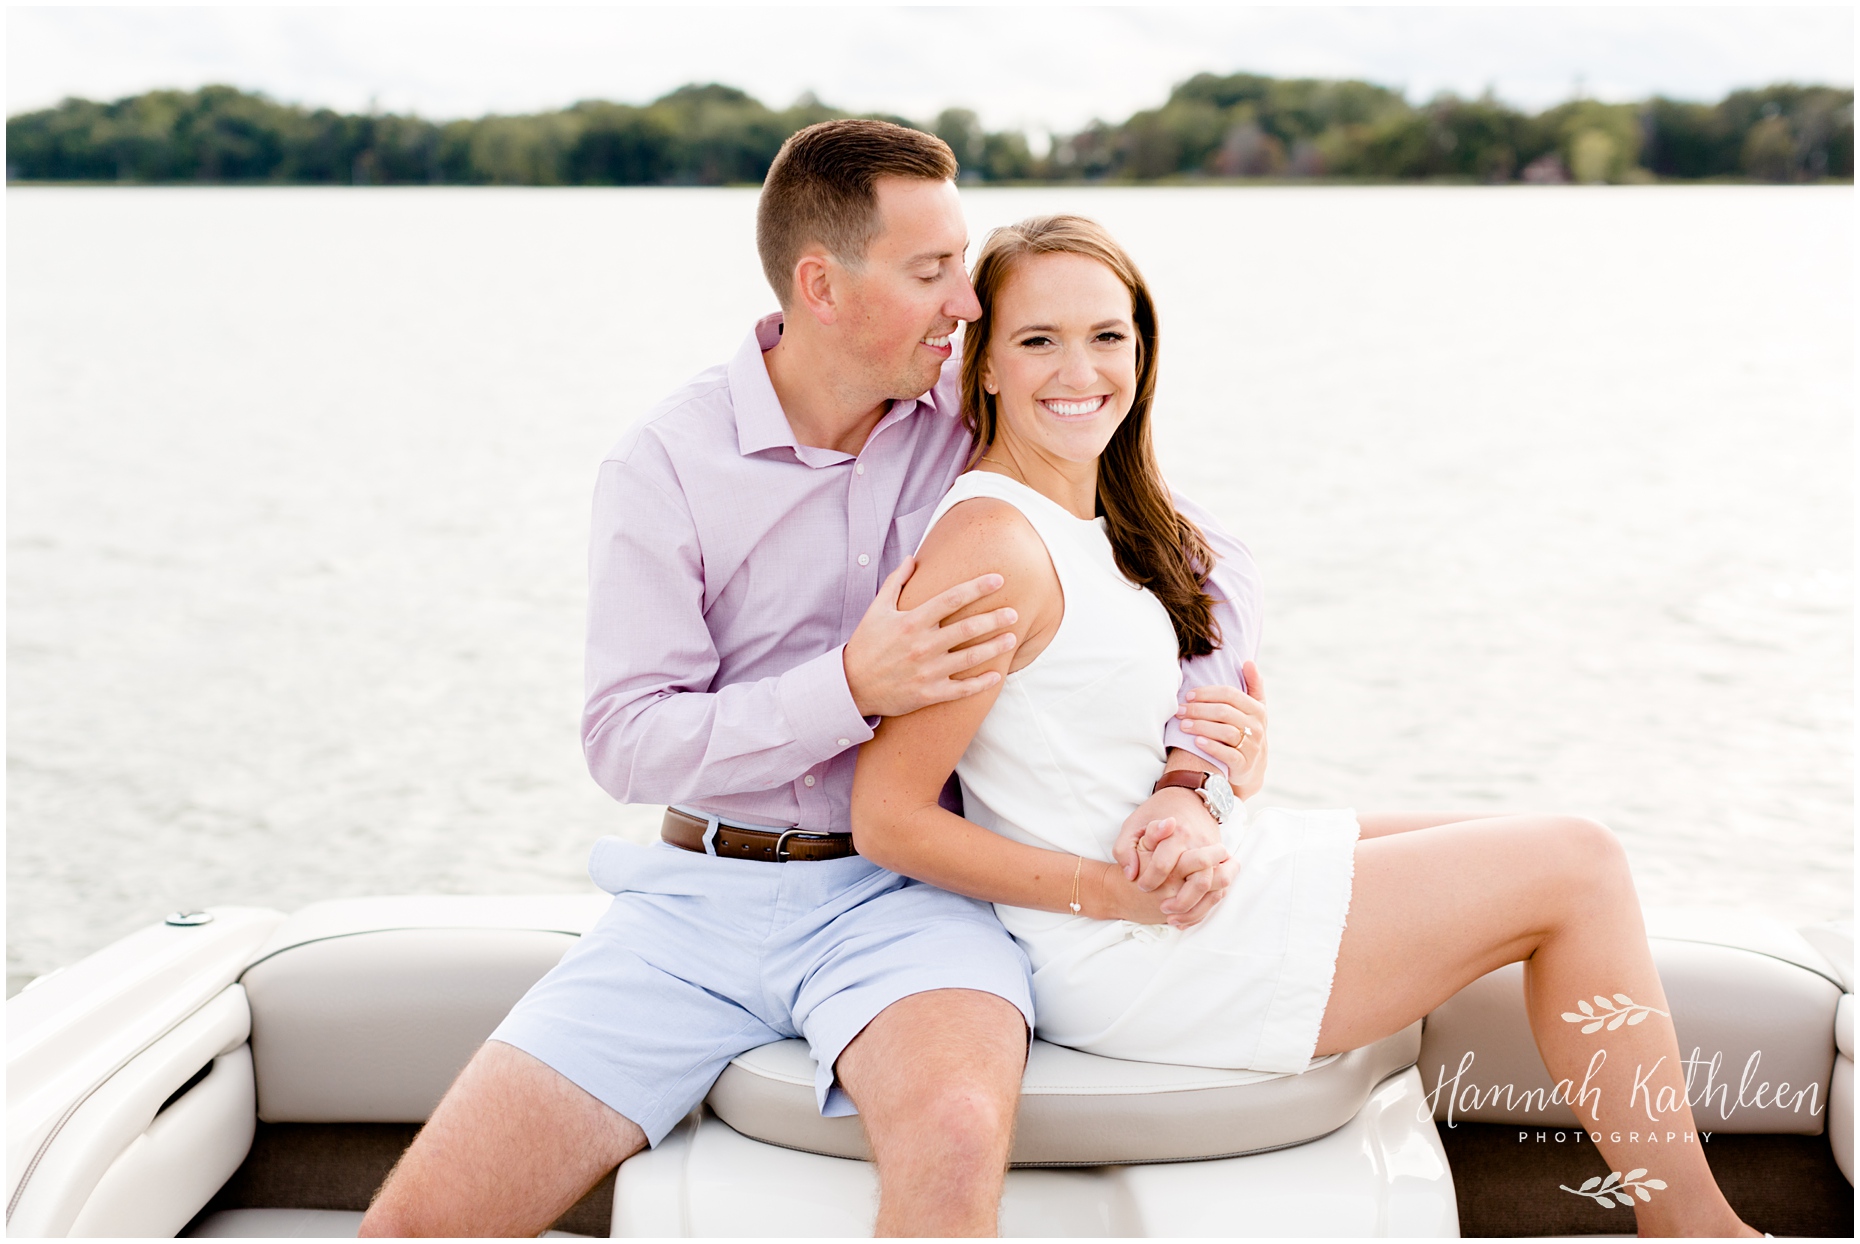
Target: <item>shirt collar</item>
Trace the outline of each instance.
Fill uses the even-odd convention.
[[[782,312],[775,312],[758,320],[732,360],[728,372],[733,412],[737,426],[740,452],[746,456],[772,448],[789,447],[799,453],[800,449],[770,380],[762,355],[779,341]]]
[[[762,354],[778,342],[784,313],[777,311],[758,320],[729,365],[728,376],[733,410],[738,432],[739,451],[744,457],[773,448],[789,448],[797,458],[811,466],[852,460],[853,456],[798,444],[770,380]],[[922,409],[937,410],[938,391],[944,387],[942,381],[920,397],[895,401],[873,430],[873,436]]]

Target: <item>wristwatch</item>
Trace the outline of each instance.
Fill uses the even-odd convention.
[[[1192,770],[1173,770],[1164,774],[1153,788],[1153,793],[1168,787],[1180,787],[1195,790],[1217,822],[1224,825],[1240,805],[1227,779],[1218,772],[1204,773]]]

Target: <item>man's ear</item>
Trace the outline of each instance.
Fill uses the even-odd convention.
[[[838,310],[835,283],[839,275],[838,266],[827,256],[819,252],[807,252],[796,261],[793,282],[797,311],[804,309],[823,325],[835,324]]]

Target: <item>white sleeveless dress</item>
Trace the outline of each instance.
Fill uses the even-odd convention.
[[[1358,826],[1353,810],[1309,811],[1267,809],[1229,821],[1223,836],[1239,862],[1238,878],[1208,918],[1188,931],[996,904],[1000,919],[1030,954],[1038,1035],[1054,1043],[1120,1059],[1295,1073],[1310,1067],[1350,900]],[[1122,822],[1150,793],[1165,764],[1164,728],[1177,707],[1181,678],[1174,630],[1161,601],[1118,571],[1102,519],[1082,520],[1031,488],[1001,474],[962,474],[934,512],[930,527],[961,500],[989,496],[1017,507],[1045,542],[1064,595],[1064,617],[1047,647],[1025,667],[1012,673],[957,766],[967,819],[1015,841],[1108,862]]]

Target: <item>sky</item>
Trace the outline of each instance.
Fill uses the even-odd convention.
[[[153,88],[227,83],[305,105],[418,113],[436,119],[555,109],[587,97],[641,103],[687,82],[720,80],[778,107],[809,91],[833,106],[927,119],[946,106],[972,106],[988,127],[1069,133],[1096,117],[1115,120],[1163,100],[1174,83],[1200,71],[1364,78],[1401,89],[1416,103],[1443,91],[1496,96],[1533,111],[1580,94],[1613,101],[1668,95],[1712,101],[1731,89],[1788,80],[1852,86],[1855,30],[1852,7],[1231,6],[665,6],[593,5],[515,8],[440,4],[316,8],[257,4],[215,7],[10,6],[7,11],[7,108],[10,115],[76,96],[107,100]]]

